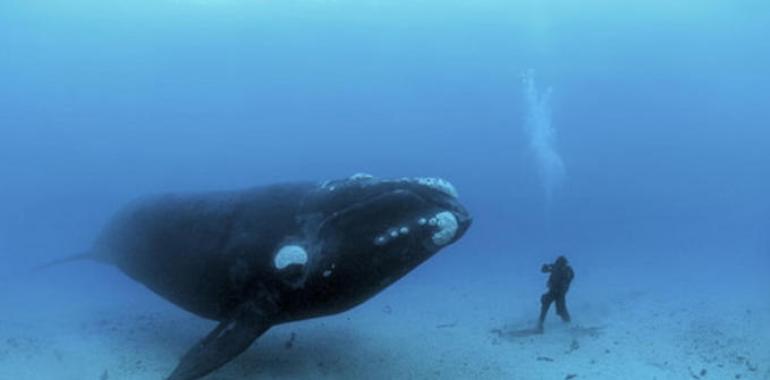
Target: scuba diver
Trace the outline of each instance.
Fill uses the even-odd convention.
[[[562,319],[565,323],[571,320],[566,304],[565,298],[574,277],[574,272],[564,256],[559,256],[553,264],[544,264],[541,269],[541,272],[550,274],[547,285],[549,290],[541,298],[541,311],[538,323],[537,330],[539,333],[543,333],[543,326],[546,315],[550,307],[551,303],[555,302],[556,306],[556,312]]]

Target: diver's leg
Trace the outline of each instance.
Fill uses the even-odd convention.
[[[557,314],[561,317],[564,322],[570,322],[571,318],[566,305],[566,294],[562,293],[555,298],[556,308]]]
[[[548,311],[553,300],[553,295],[550,291],[542,295],[541,300],[541,310],[538,322],[538,330],[542,332],[545,319]]]

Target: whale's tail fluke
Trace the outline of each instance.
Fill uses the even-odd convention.
[[[32,272],[35,272],[47,269],[51,267],[76,261],[87,260],[96,260],[96,255],[92,252],[88,251],[56,259],[43,264],[37,265],[32,268]]]

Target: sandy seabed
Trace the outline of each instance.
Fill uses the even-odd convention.
[[[732,296],[705,291],[672,295],[667,292],[627,288],[599,291],[588,286],[574,286],[568,301],[575,321],[566,326],[551,313],[543,335],[528,334],[537,312],[541,283],[518,286],[513,280],[489,278],[471,281],[428,281],[412,275],[361,306],[343,314],[273,327],[241,356],[205,379],[214,380],[251,379],[706,379],[770,379],[770,303],[766,294]],[[175,367],[178,358],[215,325],[176,308],[128,280],[119,286],[130,289],[106,296],[103,288],[68,286],[66,281],[52,282],[49,288],[32,290],[16,285],[6,285],[0,295],[0,379],[33,380],[56,380],[161,379]]]

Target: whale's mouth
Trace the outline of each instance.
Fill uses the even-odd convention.
[[[460,239],[470,226],[471,218],[468,213],[458,201],[457,192],[448,181],[426,178],[377,179],[367,175],[356,175],[347,179],[331,181],[320,185],[307,196],[302,205],[301,221],[305,222],[304,228],[310,235],[308,267],[318,269],[310,272],[312,280],[342,288],[347,292],[363,299],[390,285],[443,249]],[[286,271],[300,267],[296,263],[305,260],[303,255],[287,251],[276,262],[287,263]]]
[[[392,242],[405,238],[411,234],[427,234],[430,238],[430,242],[437,247],[441,247],[451,243],[457,234],[459,229],[459,223],[457,218],[452,212],[446,211],[441,211],[431,215],[421,216],[412,221],[408,221],[386,229],[383,233],[379,234],[374,238],[373,243],[377,246],[384,246]]]
[[[379,179],[367,174],[356,174],[346,179],[327,182],[320,186],[320,191],[330,197],[346,201],[346,206],[333,213],[322,223],[337,226],[346,225],[339,230],[356,231],[358,236],[369,240],[369,245],[378,250],[403,250],[409,247],[434,252],[454,242],[462,236],[471,223],[471,217],[458,200],[458,194],[454,186],[448,181],[438,178],[427,177],[388,179]]]
[[[357,173],[343,180],[327,181],[321,184],[321,187],[329,191],[337,191],[346,187],[353,186],[365,187],[367,186],[391,184],[395,185],[404,184],[412,184],[439,191],[453,198],[458,198],[458,193],[455,187],[448,181],[444,179],[436,177],[417,177],[413,178],[405,177],[398,179],[379,179],[367,173]]]

